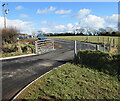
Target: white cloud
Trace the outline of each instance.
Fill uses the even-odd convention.
[[[48,11],[52,11],[56,10],[56,8],[52,6],[50,6],[50,9],[49,7]]]
[[[82,9],[80,10],[79,10],[77,14],[74,15],[74,17],[78,18],[82,18],[86,15],[90,13],[92,11],[89,9]]]
[[[54,11],[56,8],[52,6],[49,7],[51,8],[46,8],[42,10],[41,9],[37,9],[37,12],[35,13],[40,14],[46,14],[51,11]]]
[[[20,20],[13,20],[7,19],[7,27],[14,27],[21,31],[22,32],[23,31],[30,32],[32,29],[34,25],[34,23],[32,22],[27,22]],[[0,19],[0,28],[3,28],[4,26],[4,21],[3,23],[4,19],[3,17],[0,17],[1,21]]]
[[[58,23],[54,22],[49,22],[45,20],[44,20],[40,22],[40,25],[43,26],[52,27],[56,25]]]
[[[109,23],[113,23],[117,24],[118,22],[118,16],[120,19],[120,15],[116,14],[111,15],[113,16],[107,16],[105,17],[105,21]],[[119,22],[120,22],[120,21],[119,20]]]
[[[59,10],[54,13],[56,14],[66,14],[71,13],[71,10]]]
[[[73,24],[69,23],[68,25],[67,23],[67,28],[66,28],[69,32],[72,31],[73,31]]]
[[[88,15],[88,16],[82,19],[79,24],[80,27],[95,28],[99,28],[104,27],[104,24],[105,22],[103,18],[93,15]]]
[[[17,10],[21,10],[25,8],[22,6],[18,6],[14,8]]]
[[[23,18],[28,18],[30,17],[26,14],[20,14],[20,17]]]
[[[47,28],[41,28],[40,30],[47,33],[50,32],[60,32],[58,33],[63,32],[72,32],[73,30],[73,24],[70,23],[66,25],[54,25],[53,27]],[[45,21],[45,23],[46,23],[46,22]]]
[[[65,32],[66,28],[66,26],[64,25],[57,25],[53,27],[53,31],[58,32]]]
[[[39,30],[43,32],[43,33],[47,33],[52,32],[50,28],[40,28]]]

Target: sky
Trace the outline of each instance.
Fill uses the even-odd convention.
[[[39,30],[45,32],[45,33],[56,32],[72,32],[74,28],[86,28],[97,29],[102,28],[111,27],[115,29],[117,28],[118,18],[118,2],[5,2],[9,4],[6,7],[6,9],[9,9],[9,13],[6,15],[7,21],[7,27],[14,27],[18,29],[23,33],[27,33],[30,34]],[[4,24],[3,11],[1,7],[0,10],[3,12],[0,12],[0,28],[4,28]],[[1,5],[4,3],[2,2],[0,5]]]

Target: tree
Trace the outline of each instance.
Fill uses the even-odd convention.
[[[102,28],[99,28],[99,35],[106,35],[106,29]]]
[[[109,33],[113,32],[113,29],[111,27],[106,27],[105,30],[106,28],[106,32],[111,32]]]
[[[79,31],[79,32],[84,34],[85,30],[84,28],[80,28]]]

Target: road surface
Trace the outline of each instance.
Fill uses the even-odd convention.
[[[39,55],[24,57],[18,58],[16,59],[2,60],[2,99],[11,99],[23,88],[28,84],[34,80],[48,71],[61,65],[67,62],[72,60],[74,55],[73,53],[74,46],[74,42],[72,41],[58,41],[59,45],[60,43],[62,47],[53,51],[43,54]],[[86,48],[86,45],[82,45],[82,50],[83,49]],[[81,48],[81,45],[79,45],[80,46]]]

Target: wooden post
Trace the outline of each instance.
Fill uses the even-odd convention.
[[[37,41],[35,41],[35,53],[38,54],[38,48]]]
[[[115,48],[115,39],[113,39],[113,48]]]
[[[111,50],[111,45],[112,41],[111,43],[112,39],[110,39],[109,44],[109,53]]]
[[[52,41],[53,49],[54,51],[54,38]]]
[[[103,36],[103,51],[105,51],[105,47],[104,38]]]
[[[99,50],[99,46],[100,45],[96,44],[96,50]]]
[[[110,38],[108,36],[108,45],[110,42]]]

